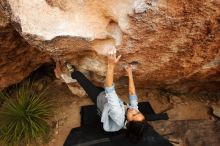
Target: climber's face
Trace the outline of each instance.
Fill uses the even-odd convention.
[[[143,121],[145,119],[144,115],[140,112],[134,109],[130,108],[129,108],[127,112],[127,120],[130,121]]]

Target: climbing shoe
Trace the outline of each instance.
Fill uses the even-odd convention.
[[[75,68],[75,66],[70,64],[70,63],[67,62],[65,63],[67,68],[69,71],[69,72],[73,73],[71,72],[74,72]]]

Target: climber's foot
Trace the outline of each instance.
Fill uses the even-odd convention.
[[[74,72],[76,69],[76,67],[75,66],[70,64],[71,63],[66,62],[65,64],[70,73]]]

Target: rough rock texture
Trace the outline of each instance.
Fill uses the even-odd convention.
[[[38,68],[42,63],[49,62],[49,57],[41,52],[35,48],[31,47],[19,34],[11,25],[6,17],[4,17],[0,10],[0,91],[6,87],[19,82],[29,75],[32,71]]]
[[[2,8],[7,16],[11,19],[12,23],[16,29],[29,43],[39,48],[42,52],[51,54],[54,59],[61,59],[69,61],[75,64],[80,68],[85,69],[94,73],[94,80],[102,82],[106,70],[105,56],[109,47],[113,46],[117,46],[118,53],[123,55],[116,72],[118,83],[123,83],[124,77],[123,66],[127,63],[132,63],[135,67],[135,80],[137,86],[148,88],[168,88],[184,92],[211,91],[219,91],[220,71],[220,0],[174,0],[170,1],[164,0],[102,0],[104,1],[96,0],[24,0],[0,0]]]
[[[214,117],[215,116],[219,118],[220,118],[220,99],[215,106],[214,104],[212,107],[213,113]]]
[[[220,124],[219,120],[214,121],[208,120],[183,120],[179,121],[156,121],[152,122],[153,127],[157,130],[156,131],[168,138],[175,146],[219,146],[220,140]]]

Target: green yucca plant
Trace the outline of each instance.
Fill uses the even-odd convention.
[[[36,92],[33,88],[33,83],[27,82],[29,83],[25,83],[20,86],[16,87],[16,98],[13,98],[8,95],[4,93],[0,94],[1,98],[5,100],[0,110],[0,140],[4,145],[11,146],[17,146],[21,145],[24,146],[28,144],[37,144],[39,140],[40,140],[49,134],[49,126],[46,120],[52,116],[52,111],[53,103],[51,99],[45,98],[44,94],[45,90],[41,92]]]

